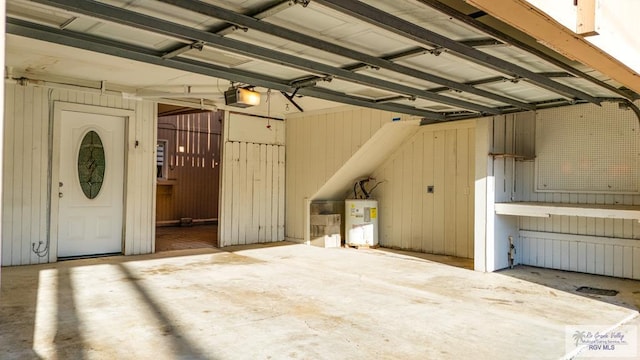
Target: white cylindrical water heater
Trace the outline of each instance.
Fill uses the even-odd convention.
[[[378,204],[376,200],[347,199],[345,202],[345,243],[349,246],[378,246]]]

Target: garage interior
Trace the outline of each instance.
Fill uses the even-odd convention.
[[[221,111],[204,111],[200,109],[158,104],[158,135],[156,155],[157,160],[156,211],[156,228],[155,251],[209,247],[217,247],[218,204],[220,185],[222,119],[225,114]]]
[[[617,21],[605,16],[620,10],[604,2],[581,0],[550,9],[540,0],[371,0],[142,1],[18,0],[6,3],[6,32],[0,321],[3,358],[59,358],[150,357],[146,351],[162,350],[159,358],[399,358],[573,358],[586,348],[566,345],[566,326],[598,324],[601,331],[639,326],[640,234],[640,79],[637,66],[602,50],[607,34]],[[77,248],[66,238],[94,231],[100,240],[110,220],[84,226],[69,214],[75,198],[66,177],[65,128],[78,140],[91,128],[101,129],[107,118],[123,126],[96,132],[106,148],[107,172],[116,163],[123,173],[105,182],[103,194],[122,178],[113,201],[98,197],[118,220],[110,247]],[[201,154],[190,144],[169,144],[162,115],[172,116],[170,107],[220,115],[220,127],[217,131],[220,152]],[[218,197],[190,196],[215,212],[186,216],[167,201],[183,182],[170,174],[173,161],[190,161],[213,172],[203,179]],[[190,220],[216,222],[215,247],[160,252],[160,225]],[[375,250],[340,247],[357,228],[346,225],[357,212],[344,204],[354,198],[378,201],[364,216],[377,221]],[[118,253],[122,256],[66,261],[69,251],[80,256]],[[108,153],[113,139],[124,139],[124,155]],[[549,15],[562,7],[569,9],[570,19]],[[90,114],[70,128],[72,114]],[[581,294],[578,288],[601,289],[603,294]],[[324,203],[336,207],[328,213],[316,212]],[[113,322],[116,313],[128,314],[124,323]],[[629,53],[637,54],[640,47],[628,40]],[[138,348],[131,339],[142,339],[149,348]],[[340,222],[318,224],[331,216]],[[80,159],[69,168],[80,172]]]

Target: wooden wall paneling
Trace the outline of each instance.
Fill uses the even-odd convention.
[[[634,248],[627,246],[623,246],[623,255],[622,260],[623,258],[622,265],[623,266],[622,273],[622,277],[629,278],[633,278],[634,274],[634,260],[633,262],[634,254]]]
[[[400,246],[403,249],[411,249],[412,241],[412,227],[411,225],[412,217],[411,213],[412,209],[412,198],[413,200],[412,185],[413,181],[412,179],[415,175],[412,168],[413,164],[413,148],[410,143],[406,146],[404,146],[401,157],[402,168],[401,175],[401,181],[398,185],[400,186],[402,194],[401,201],[401,214],[402,214]]]
[[[400,248],[402,244],[403,208],[402,200],[403,192],[402,186],[403,182],[403,157],[399,154],[398,156],[394,157],[392,174],[393,178],[391,186],[392,186],[392,199],[393,203],[392,208],[392,224],[393,229],[390,240],[393,247]],[[382,214],[380,215],[384,216],[386,215]]]
[[[447,255],[455,255],[456,247],[456,208],[457,204],[456,199],[456,167],[457,157],[456,130],[445,130],[445,160],[444,199],[444,253]]]
[[[423,139],[423,163],[422,167],[423,179],[423,186],[421,190],[423,191],[422,216],[424,220],[423,225],[421,250],[425,252],[430,253],[434,252],[434,193],[427,193],[427,187],[434,185],[435,168],[434,163],[434,132],[430,131],[428,132],[424,132],[420,135]]]
[[[614,274],[614,259],[615,247],[612,245],[605,245],[604,254],[604,274],[608,276],[613,276]]]
[[[273,178],[273,154],[271,150],[271,145],[265,145],[265,176],[263,180],[265,184],[264,195],[262,200],[264,204],[263,220],[264,228],[264,242],[272,241],[271,237],[273,224],[271,222],[272,216],[271,212],[272,208],[272,200]]]
[[[583,243],[579,243],[577,244],[578,250],[578,257],[577,261],[578,265],[577,267],[577,271],[582,272],[587,272],[587,262],[588,264],[587,256],[587,244]]]
[[[544,259],[543,263],[542,263],[544,267],[552,268],[553,266],[553,243],[554,242],[549,239],[540,239],[542,240],[543,248]]]
[[[545,239],[538,239],[537,243],[536,260],[536,266],[540,266],[543,267],[545,266],[546,258],[545,253],[546,247],[546,243]]]
[[[334,141],[336,140],[335,136],[336,132],[335,130],[336,124],[336,117],[335,113],[327,113],[326,116],[326,130],[325,137],[326,135],[325,149],[326,147],[325,159],[326,163],[325,168],[324,179],[329,179],[333,173],[337,170],[336,151],[336,147]]]
[[[474,211],[475,207],[475,156],[476,148],[475,146],[476,132],[475,128],[469,128],[468,132],[467,149],[467,190],[468,188],[467,195],[467,237],[466,241],[467,251],[467,256],[470,258],[474,258],[474,247],[475,215]]]
[[[14,174],[13,169],[15,161],[15,138],[14,134],[16,121],[16,84],[5,84],[4,126],[3,161],[3,191],[2,202],[4,211],[2,213],[2,265],[7,266],[15,264],[13,260],[13,252],[14,234],[12,225],[13,223],[13,206],[14,202],[13,187]]]
[[[552,252],[551,256],[552,260],[552,268],[557,269],[563,268],[562,267],[562,241],[552,241]]]
[[[234,207],[238,207],[238,215],[237,219],[238,223],[238,235],[237,244],[242,245],[246,244],[247,232],[247,228],[250,224],[249,220],[250,208],[251,204],[249,200],[250,196],[250,187],[248,183],[250,180],[250,175],[248,171],[249,163],[248,150],[249,144],[243,142],[239,142],[238,173],[238,181],[233,184],[234,189],[237,188],[239,197],[234,198],[235,202]]]
[[[231,167],[231,182],[226,184],[229,186],[225,189],[230,192],[230,207],[223,210],[225,211],[229,211],[231,223],[228,236],[229,244],[238,244],[239,218],[239,205],[237,201],[239,194],[239,189],[236,185],[239,180],[239,142],[230,142],[231,157],[231,161],[226,165]]]
[[[417,251],[422,251],[422,240],[425,236],[423,230],[424,219],[423,214],[423,204],[425,201],[426,188],[423,184],[424,180],[423,168],[424,158],[424,136],[420,131],[411,141],[412,148],[411,167],[413,172],[411,178],[411,210],[410,214],[411,218],[410,244],[410,248]]]
[[[267,145],[263,144],[260,144],[260,157],[259,180],[260,178],[259,187],[259,219],[260,223],[259,230],[259,237],[258,241],[262,243],[267,241],[266,233],[267,221],[266,223],[267,215],[267,184]]]
[[[603,244],[595,244],[595,273],[603,275],[605,272],[605,245]]]
[[[352,155],[357,151],[361,144],[361,138],[362,114],[363,110],[354,110],[350,111],[350,115],[352,120],[351,122],[351,141],[350,143],[351,147],[350,151],[350,155]]]
[[[148,139],[153,139],[154,111],[152,102],[124,102],[117,96],[85,93],[77,91],[8,84],[5,101],[4,195],[3,204],[6,210],[3,216],[3,265],[14,265],[44,263],[56,259],[57,247],[55,243],[50,244],[49,256],[40,257],[31,250],[34,243],[37,248],[42,241],[41,250],[45,247],[49,230],[47,221],[49,205],[48,181],[49,161],[49,134],[50,101],[62,101],[97,106],[107,106],[135,111],[135,115],[130,121],[134,122],[133,127],[141,133],[141,145],[140,154],[130,153],[130,159],[140,168],[151,167],[151,156],[143,156],[156,150]],[[150,171],[142,171],[139,177],[129,183],[127,196],[128,200],[126,223],[128,240],[125,249],[127,253],[152,251],[153,242],[152,221],[151,213],[153,204]]]
[[[23,192],[22,197],[23,201],[22,212],[22,227],[21,231],[22,237],[22,255],[21,264],[38,263],[37,258],[32,256],[31,241],[32,243],[32,233],[31,228],[33,224],[38,222],[38,218],[35,218],[33,211],[37,211],[39,200],[36,192],[38,179],[34,178],[33,163],[38,153],[34,150],[34,139],[33,135],[34,127],[34,122],[40,122],[40,119],[34,119],[34,87],[26,87],[24,95],[25,99],[24,113],[22,123],[24,137],[22,143],[22,153],[30,157],[32,161],[25,161],[21,164],[23,177],[26,181],[23,185]]]
[[[587,249],[586,256],[586,272],[591,273],[596,273],[596,248],[595,244],[591,243],[590,243],[586,245]]]
[[[285,171],[286,167],[285,146],[279,146],[277,150],[278,154],[278,183],[277,181],[278,189],[278,207],[277,230],[277,236],[276,240],[280,241],[285,240],[285,196],[286,180]]]
[[[36,176],[42,181],[39,181],[39,212],[37,217],[39,226],[39,230],[38,234],[33,240],[46,242],[48,232],[49,232],[47,219],[48,215],[48,204],[49,200],[48,183],[43,179],[48,179],[49,163],[48,149],[49,139],[49,89],[40,89],[37,93],[37,97],[34,101],[34,107],[38,107],[38,112],[35,116],[36,119],[43,119],[37,122],[39,127],[38,148],[36,151],[39,156],[39,160],[36,165],[38,170]],[[38,256],[37,263],[45,263],[49,261],[48,257],[42,256]]]
[[[569,242],[569,266],[567,270],[572,271],[578,271],[578,244],[575,242]]]
[[[352,145],[353,141],[352,132],[353,134],[352,124],[354,121],[353,115],[353,111],[346,111],[342,114],[343,133],[342,154],[343,157],[341,163],[345,164],[344,163],[352,156],[353,152]]]
[[[456,132],[456,171],[455,180],[456,188],[454,192],[455,200],[455,248],[454,255],[469,258],[468,247],[469,230],[468,225],[468,215],[469,205],[468,200],[470,189],[469,183],[468,164],[469,160],[468,156],[469,152],[468,147],[469,129],[458,129]]]
[[[633,273],[632,278],[636,279],[640,279],[640,248],[636,247],[633,250],[633,257],[632,261]]]
[[[359,121],[360,138],[358,141],[358,149],[362,145],[373,135],[372,130],[372,115],[374,111],[373,109],[365,109],[360,112]]]
[[[445,195],[447,190],[445,172],[446,163],[445,158],[445,131],[434,131],[434,158],[433,162],[434,174],[434,192],[433,196],[434,200],[433,242],[433,254],[445,254],[445,200]]]
[[[296,241],[302,241],[304,237],[304,199],[312,197],[342,166],[382,125],[390,121],[393,117],[388,112],[357,108],[348,108],[344,107],[333,111],[297,114],[287,118],[288,125],[286,133],[287,143],[287,153],[286,190],[287,194],[286,217],[286,238]]]
[[[567,241],[563,241],[565,242],[562,242],[562,269],[565,270],[569,270],[572,268],[571,263],[571,249],[572,251],[571,243]]]
[[[9,211],[13,212],[13,220],[12,225],[14,229],[13,236],[14,245],[12,251],[12,257],[14,264],[22,264],[23,238],[22,225],[27,219],[22,218],[22,212],[24,205],[22,197],[25,179],[23,175],[23,165],[26,160],[26,154],[22,146],[24,135],[24,130],[23,126],[24,122],[25,94],[25,87],[16,87],[16,95],[20,101],[14,109],[14,119],[13,138],[19,140],[14,143],[16,151],[13,155],[18,155],[14,161],[12,171],[10,172],[13,176],[13,189],[12,194],[14,197],[13,206]]]
[[[261,183],[259,176],[260,164],[260,145],[251,143],[252,144],[248,144],[247,159],[248,166],[247,185],[247,190],[250,194],[251,204],[250,213],[251,218],[248,221],[250,225],[250,230],[247,235],[247,241],[251,243],[255,243],[259,242],[260,222],[260,197],[261,191],[260,187]]]
[[[133,237],[130,243],[130,249],[124,251],[130,251],[131,254],[141,254],[141,241],[137,241],[137,239],[141,239],[143,230],[140,226],[135,226],[132,233]],[[142,152],[144,148],[133,145],[133,151],[130,150],[129,159],[133,160],[134,164],[142,164],[143,155]],[[138,115],[142,115],[138,113],[133,116],[137,119],[129,119],[135,121],[134,128],[134,141],[142,141],[141,136],[143,131],[141,123],[138,116]],[[139,201],[134,201],[132,206],[133,212],[133,219],[134,223],[138,224],[142,223],[141,205]],[[142,184],[140,181],[135,181],[134,189],[126,189],[127,193],[132,192],[141,194],[143,193]],[[142,179],[142,175],[143,169],[139,166],[134,166],[133,169],[134,170],[133,174],[134,179]],[[129,177],[132,174],[128,174]]]

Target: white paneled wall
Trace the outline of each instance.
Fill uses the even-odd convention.
[[[529,265],[565,270],[636,279],[640,279],[640,241],[614,238],[530,231],[521,231],[522,249],[522,263]]]
[[[520,240],[517,244],[517,260],[523,264],[606,275],[634,278],[639,278],[640,256],[640,225],[637,221],[630,219],[614,219],[573,216],[553,216],[546,218],[518,217]],[[535,139],[535,112],[510,115],[494,119],[494,144],[506,144],[497,151],[503,150],[525,156],[525,160],[515,160],[511,158],[494,160],[496,191],[496,201],[501,202],[519,201],[556,203],[626,205],[640,205],[640,194],[620,194],[561,192],[535,192],[535,161],[533,160]],[[637,126],[637,119],[629,116],[628,110],[620,110],[616,104],[605,103],[602,107],[591,105],[578,105],[568,114],[583,113],[593,117],[618,117],[619,121],[607,131],[630,131]],[[602,162],[616,154],[609,154],[593,160]],[[557,121],[571,121],[571,116],[558,116]],[[549,110],[562,114],[561,109]]]
[[[40,257],[31,250],[34,243],[37,247],[42,241],[41,250],[47,243],[49,207],[50,200],[48,191],[50,151],[50,124],[49,117],[53,102],[58,101],[130,110],[135,111],[134,137],[138,142],[138,146],[128,143],[129,169],[133,169],[133,174],[128,174],[127,188],[124,250],[126,254],[140,254],[153,252],[155,235],[154,218],[155,181],[154,162],[156,117],[157,112],[155,103],[122,99],[118,96],[59,89],[52,89],[36,86],[23,86],[7,83],[5,101],[4,165],[3,175],[2,266],[44,263],[56,260],[56,253]]]
[[[474,258],[474,203],[475,159],[475,121],[465,121],[442,125],[423,126],[415,135],[395,152],[374,174],[377,180],[383,181],[374,194],[380,204],[380,242],[383,246],[470,258]],[[429,185],[434,187],[434,193],[426,192]]]
[[[303,241],[305,230],[306,199],[314,195],[341,166],[384,124],[402,115],[377,110],[360,108],[339,108],[334,110],[315,114],[303,113],[287,117],[286,141],[287,145],[287,163],[286,176],[287,180],[286,213],[286,238],[295,241]]]
[[[221,222],[219,246],[226,246],[260,243],[284,240],[284,232],[285,210],[284,206],[285,194],[285,146],[227,141],[224,146],[222,207],[220,211]]]

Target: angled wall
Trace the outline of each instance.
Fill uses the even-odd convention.
[[[372,196],[379,200],[380,231],[379,237],[381,246],[468,258],[474,258],[474,224],[475,134],[475,121],[460,121],[453,123],[423,126],[391,155],[385,163],[375,171],[374,176],[381,183]]]
[[[287,145],[286,156],[287,160],[286,177],[286,238],[291,241],[302,242],[305,238],[306,215],[308,210],[308,202],[381,127],[397,118],[407,120],[408,116],[378,110],[350,107],[343,107],[325,111],[288,116],[286,137]],[[393,149],[389,149],[385,156],[389,156]]]

